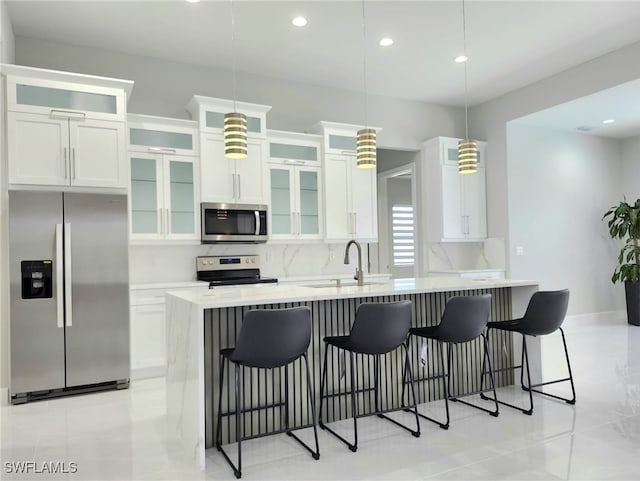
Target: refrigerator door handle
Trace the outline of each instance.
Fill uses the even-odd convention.
[[[62,224],[56,224],[56,231],[55,229],[56,237],[56,257],[55,261],[56,269],[56,306],[57,328],[63,328],[64,324],[64,298],[63,261],[63,228]]]
[[[71,248],[71,223],[65,223],[64,230],[64,263],[65,279],[64,286],[65,296],[66,326],[71,328],[72,324],[72,281]]]

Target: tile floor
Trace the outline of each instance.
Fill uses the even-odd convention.
[[[602,479],[640,480],[640,327],[629,327],[623,319],[606,322],[567,323],[566,331],[576,382],[578,402],[573,406],[536,396],[533,417],[503,407],[498,419],[460,405],[452,405],[452,426],[447,432],[428,422],[422,423],[422,436],[418,439],[382,420],[367,417],[361,421],[359,451],[353,454],[327,434],[320,431],[321,460],[315,461],[286,436],[268,437],[245,444],[243,479],[371,479],[403,480],[408,479]],[[167,432],[164,411],[164,382],[156,379],[133,383],[129,390],[86,395],[0,408],[1,465],[0,480],[29,479],[116,480],[233,479],[233,473],[215,450],[209,450],[205,471],[198,470]],[[45,462],[65,461],[67,470],[76,466],[76,473],[38,474],[32,469],[45,470]],[[545,367],[563,373],[562,353],[545,355]],[[523,392],[514,388],[503,388],[498,394],[505,399],[524,400]],[[19,461],[33,462],[30,473],[18,475],[11,472]],[[437,415],[442,403],[432,403],[421,408]]]

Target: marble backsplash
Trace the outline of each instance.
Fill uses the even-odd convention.
[[[158,282],[179,282],[196,280],[195,260],[197,256],[212,255],[236,255],[259,254],[261,259],[261,275],[280,278],[310,275],[347,274],[354,272],[358,261],[354,248],[351,253],[351,264],[343,265],[345,244],[319,244],[223,244],[201,245],[131,245],[129,249],[130,257],[130,284],[142,284]],[[363,247],[363,263],[367,260],[366,243]]]
[[[500,269],[506,269],[506,244],[504,238],[489,238],[482,242],[461,242],[431,243],[428,250],[428,265],[427,270]]]

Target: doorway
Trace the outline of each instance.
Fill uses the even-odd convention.
[[[415,162],[407,164],[378,173],[378,214],[379,236],[378,254],[379,272],[391,274],[393,279],[418,277],[420,261],[420,252],[418,238],[419,230],[416,224],[419,217],[417,210],[416,193],[416,169]]]

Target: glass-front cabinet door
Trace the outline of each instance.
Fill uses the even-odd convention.
[[[198,240],[197,219],[198,212],[195,202],[194,166],[193,157],[169,156],[157,154],[148,155],[140,153],[130,153],[131,171],[131,238],[138,241],[161,240]]]
[[[161,156],[135,154],[130,157],[131,173],[131,231],[132,239],[154,239],[159,237],[162,233],[160,205],[162,201],[161,197],[162,169]]]
[[[319,181],[320,169],[307,169],[299,167],[296,168],[297,176],[297,195],[299,199],[298,208],[298,235],[304,238],[315,239],[320,237],[320,214]]]
[[[320,221],[320,169],[277,165],[271,165],[270,170],[270,194],[271,198],[270,213],[270,239],[275,240],[316,240],[321,238]]]
[[[289,239],[294,235],[293,226],[295,214],[293,192],[293,168],[285,166],[270,167],[270,182],[271,210],[270,235],[272,239]]]
[[[194,165],[191,159],[181,159],[177,157],[165,157],[165,168],[168,169],[168,194],[165,201],[167,213],[167,231],[166,236],[174,238],[193,238],[196,234],[196,216],[194,184]]]

